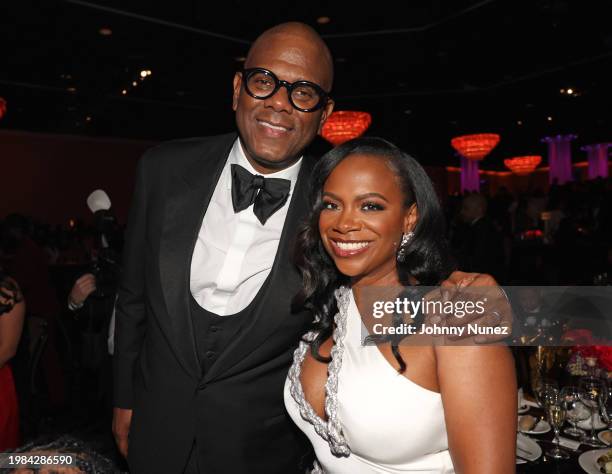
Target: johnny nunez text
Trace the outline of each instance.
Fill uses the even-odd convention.
[[[476,324],[468,324],[464,326],[446,326],[434,324],[430,325],[423,324],[419,327],[409,324],[404,323],[397,326],[389,326],[379,323],[373,325],[372,330],[375,335],[430,335],[434,336],[451,335],[455,336],[472,335],[487,335],[491,334],[500,335],[509,335],[509,328],[502,326],[483,326]]]

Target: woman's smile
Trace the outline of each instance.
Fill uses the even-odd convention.
[[[345,257],[351,257],[365,253],[370,248],[371,241],[345,241],[330,239],[332,249],[335,255],[342,258]]]

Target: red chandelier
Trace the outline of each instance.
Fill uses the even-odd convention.
[[[533,172],[542,160],[541,156],[534,155],[532,156],[522,156],[506,159],[504,161],[505,166],[509,169],[514,173],[518,175],[527,175]]]
[[[7,110],[7,103],[5,99],[1,97],[0,98],[0,118],[1,120],[4,116]]]
[[[371,116],[368,112],[348,111],[338,111],[332,113],[322,127],[321,134],[325,139],[335,146],[339,145],[351,139],[361,136],[371,124]]]
[[[466,135],[453,138],[451,142],[452,147],[464,157],[473,160],[481,160],[490,153],[500,140],[500,135],[491,133],[482,133],[480,134]]]

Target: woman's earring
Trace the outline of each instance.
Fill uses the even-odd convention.
[[[407,233],[403,233],[401,241],[398,252],[397,253],[397,261],[402,262],[404,262],[406,257],[407,251],[408,246],[410,241],[414,235],[415,234],[411,231]]]

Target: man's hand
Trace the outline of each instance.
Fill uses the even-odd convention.
[[[127,458],[129,433],[131,423],[132,413],[132,409],[124,409],[115,407],[113,410],[113,420],[112,429],[115,440],[119,450],[122,455]]]
[[[481,344],[495,343],[508,338],[512,331],[512,322],[513,318],[511,306],[505,294],[493,277],[487,274],[469,273],[454,271],[441,285],[442,299],[446,301],[456,301],[462,298],[468,300],[473,299],[477,295],[486,295],[487,300],[485,314],[473,313],[461,318],[445,318],[446,322],[455,326],[466,326],[470,324],[477,324],[481,327],[488,327],[492,328],[501,327],[507,328],[507,334],[495,334],[479,335],[473,338],[474,342]],[[449,340],[459,340],[469,337],[466,330],[463,336],[449,336]]]
[[[86,273],[76,280],[70,292],[69,299],[74,305],[79,306],[83,304],[90,294],[96,290],[96,283],[95,276],[90,273]]]

